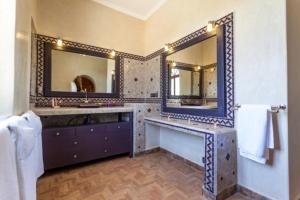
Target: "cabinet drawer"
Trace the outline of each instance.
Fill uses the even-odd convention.
[[[45,168],[46,170],[51,169],[57,168],[70,165],[73,164],[79,163],[83,161],[85,161],[84,157],[81,152],[77,150],[78,151],[69,151],[53,152],[49,152],[44,155],[44,162]]]
[[[108,124],[107,127],[107,131],[110,132],[121,131],[119,132],[130,130],[130,123],[126,122],[119,122],[121,123],[116,123]]]
[[[120,130],[118,131],[107,131],[107,132],[103,134],[104,141],[107,145],[107,143],[111,144],[115,144],[122,143],[125,141],[127,141],[131,139],[130,137],[131,133],[130,135],[130,130]]]
[[[76,137],[74,128],[58,128],[56,129],[44,129],[43,131],[42,138],[44,150],[49,151],[62,151],[65,149],[75,149],[79,143],[78,138]]]
[[[112,141],[105,145],[104,148],[104,155],[105,157],[109,156],[116,155],[124,153],[127,153],[131,151],[130,146],[131,146],[131,142],[128,140],[124,140],[126,141]]]
[[[100,134],[106,131],[107,129],[107,125],[103,124],[104,125],[100,124],[102,125],[93,125],[78,127],[76,128],[76,132],[77,136],[79,134],[83,135],[81,134],[89,134],[91,135]]]

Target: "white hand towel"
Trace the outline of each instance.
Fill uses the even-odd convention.
[[[34,148],[32,156],[35,158],[35,166],[34,170],[36,171],[36,178],[40,177],[44,172],[43,156],[42,143],[42,124],[39,116],[38,116],[34,113],[35,112],[29,111],[23,115],[21,116],[27,119],[28,120],[26,120],[29,126],[35,129],[37,135],[36,140],[36,148]]]
[[[238,112],[238,121],[237,125],[238,135],[238,146],[240,150],[240,155],[247,158],[255,161],[259,163],[265,164],[268,159],[266,153],[268,149],[274,149],[274,139],[273,126],[272,119],[271,106],[267,105],[242,105]]]
[[[19,192],[19,187],[17,173],[16,159],[15,144],[11,137],[10,132],[7,128],[5,123],[0,122],[0,199],[3,200],[18,200],[20,199]]]

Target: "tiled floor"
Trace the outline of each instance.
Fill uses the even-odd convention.
[[[95,162],[49,173],[42,177],[38,183],[38,200],[205,200],[201,191],[203,176],[203,172],[188,165],[182,161],[172,158],[165,153],[161,152],[156,152],[131,159],[127,157],[122,157],[100,162]],[[239,194],[236,194],[228,200],[246,200],[248,199]]]

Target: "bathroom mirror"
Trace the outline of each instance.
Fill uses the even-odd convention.
[[[84,96],[87,92],[89,97],[118,97],[119,73],[119,57],[110,57],[109,54],[105,54],[71,47],[60,47],[54,44],[46,44],[45,51],[45,96],[65,96],[72,97]]]
[[[219,26],[213,32],[205,33],[189,41],[172,48],[163,54],[163,67],[164,71],[163,76],[163,91],[164,95],[163,102],[163,111],[165,112],[191,114],[192,115],[200,115],[223,116],[225,108],[225,72],[224,50],[225,44],[223,26]]]

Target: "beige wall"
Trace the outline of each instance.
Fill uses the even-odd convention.
[[[90,0],[38,0],[38,18],[37,23],[38,29],[38,33],[55,37],[61,36],[64,39],[91,45],[112,49],[140,55],[144,55],[144,21],[135,18],[121,13]]]
[[[300,125],[299,121],[300,117],[300,108],[299,104],[300,94],[299,86],[300,64],[299,58],[300,48],[300,41],[299,37],[300,33],[299,18],[300,0],[287,0],[287,23],[288,45],[288,103],[289,107],[288,111],[289,143],[289,162],[290,190],[291,194],[290,199],[293,200],[299,200],[300,198],[300,156],[299,158],[300,148],[299,144],[300,138]]]
[[[76,76],[86,75],[92,78],[94,85],[95,83],[95,88],[96,92],[101,93],[106,93],[107,89],[107,74],[108,66],[107,59],[100,59],[96,57],[88,56],[84,56],[74,53],[59,51],[52,51],[52,74],[51,91],[63,91],[67,92],[71,91],[70,88],[70,83],[75,80]],[[111,71],[110,74],[111,77]]]
[[[0,82],[2,86],[0,90],[0,100],[1,98],[0,114],[19,114],[28,110],[29,108],[30,67],[31,37],[31,17],[35,18],[36,9],[35,4],[35,0],[19,0],[3,1],[1,0],[0,22],[3,35],[1,34],[0,49],[1,54],[4,58],[0,61],[1,65],[0,70]]]
[[[16,2],[13,0],[9,1],[5,0],[0,0],[0,36],[1,34],[0,41],[0,86],[1,84],[0,91],[0,115],[10,114],[13,112],[14,82],[14,57],[15,31],[15,11],[16,5],[15,7]]]
[[[206,25],[209,20],[217,19],[234,11],[234,33],[235,93],[235,102],[242,104],[287,104],[287,77],[286,54],[286,39],[285,22],[286,18],[285,7],[285,0],[277,0],[276,3],[272,0],[253,0],[249,1],[231,0],[189,0],[187,4],[180,0],[169,0],[146,22],[145,39],[145,53],[148,54],[158,49],[162,48],[164,44],[173,42],[190,33]],[[285,112],[279,113],[280,149],[275,151],[274,163],[270,166],[261,165],[241,157],[238,158],[238,183],[241,185],[268,197],[279,200],[288,200],[288,162],[287,117]],[[244,134],[240,131],[237,135]]]

